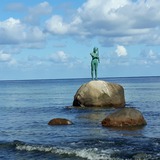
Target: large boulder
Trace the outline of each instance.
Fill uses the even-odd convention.
[[[77,106],[92,107],[113,107],[117,108],[120,107],[124,107],[125,105],[124,89],[123,88],[121,85],[108,82],[100,80],[96,81],[91,81],[82,85],[77,91],[74,97],[73,106]]]
[[[51,120],[48,122],[48,125],[69,125],[73,123],[69,120],[64,118],[55,118]]]
[[[147,124],[141,112],[133,108],[124,108],[122,109],[121,109],[113,113],[112,113],[105,118],[102,122],[102,126],[109,127],[133,127],[142,126]]]

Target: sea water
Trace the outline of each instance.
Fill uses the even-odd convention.
[[[115,111],[115,108],[77,108],[71,107],[72,105],[74,95],[81,85],[90,81],[90,79],[70,79],[48,80],[22,80],[0,81],[0,160],[62,160],[116,160],[151,160],[160,159],[160,77],[130,77],[126,78],[100,78],[103,80],[114,83],[117,83],[123,86],[125,93],[126,107],[130,107],[140,110],[147,122],[145,127],[130,129],[123,129],[102,127],[101,122],[107,115]],[[72,121],[74,125],[60,126],[49,126],[48,123],[52,118],[65,118]]]

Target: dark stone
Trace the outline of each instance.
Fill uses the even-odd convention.
[[[112,113],[105,118],[102,122],[102,126],[109,127],[127,127],[138,126],[142,126],[147,124],[143,116],[140,111],[137,110],[132,108],[125,108],[121,109],[113,113]]]
[[[57,118],[50,120],[48,123],[48,125],[69,125],[73,123],[69,120],[62,118]]]

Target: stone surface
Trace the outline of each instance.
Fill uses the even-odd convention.
[[[125,105],[124,89],[123,88],[121,85],[108,82],[100,80],[96,81],[91,81],[82,85],[77,91],[74,97],[73,106],[90,107],[113,107],[117,108],[120,107],[124,107]]]
[[[106,127],[127,127],[138,126],[142,126],[147,124],[141,112],[135,109],[131,108],[124,108],[122,109],[121,109],[113,113],[112,113],[105,118],[102,122],[102,125]]]
[[[55,118],[51,120],[48,122],[48,125],[69,125],[73,123],[70,121],[70,120],[62,118]]]

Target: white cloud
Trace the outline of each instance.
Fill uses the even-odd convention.
[[[149,65],[160,64],[160,54],[157,53],[150,49],[151,50],[147,50],[146,52],[146,50],[141,52],[140,55],[139,60],[140,58],[140,63]]]
[[[66,34],[69,30],[69,24],[68,26],[65,22],[64,24],[62,17],[58,16],[59,15],[55,15],[53,16],[48,20],[46,22],[46,30],[52,33],[53,34]]]
[[[122,57],[127,56],[127,51],[125,47],[120,45],[117,45],[116,51],[115,51],[118,57]]]
[[[73,34],[78,37],[89,38],[99,37],[100,41],[104,46],[118,44],[120,43],[124,45],[139,44],[160,44],[160,30],[159,25],[160,13],[159,9],[160,7],[160,3],[156,0],[138,1],[134,2],[130,0],[123,0],[119,1],[115,0],[101,0],[95,1],[91,0],[87,0],[82,6],[78,8],[76,13],[72,16],[72,20],[69,22],[64,22],[64,19],[60,16],[54,16],[47,21],[46,22],[46,30],[53,34],[63,34],[68,35]]]
[[[6,53],[1,50],[0,53],[0,62],[4,62],[12,60],[11,59],[11,55]]]
[[[7,53],[2,50],[0,50],[0,62],[4,62],[9,65],[12,66],[17,64],[17,61],[14,59],[13,59],[11,55]]]
[[[11,66],[16,66],[17,65],[17,61],[15,59],[11,59],[8,64]]]
[[[76,67],[82,65],[82,60],[79,59],[75,57],[73,57],[63,51],[58,51],[57,53],[51,54],[48,58],[48,59],[51,63],[52,61],[54,65],[58,65],[57,64],[61,66],[61,67],[64,66],[67,68],[71,68]]]
[[[52,12],[52,8],[48,2],[47,1],[43,1],[45,2],[40,3],[36,6],[32,8],[30,8],[30,12],[33,14],[38,15],[43,15],[48,14]]]
[[[41,30],[41,29],[36,26],[34,27],[28,27],[26,33],[24,34],[28,34],[26,36],[26,41],[31,42],[29,43],[36,42],[40,42],[44,40],[45,39],[45,35]]]
[[[22,25],[19,19],[15,19],[11,17],[11,18],[8,19],[4,21],[0,21],[0,44],[9,44],[14,43],[12,44],[19,42],[23,39],[25,38],[25,32],[24,34],[25,27],[26,26]]]
[[[50,56],[50,60],[51,60],[58,63],[65,63],[69,61],[69,56],[65,53],[62,51],[58,51],[57,53],[53,54]]]
[[[115,0],[100,0],[96,1],[88,0],[83,4],[69,17],[65,17],[61,15],[52,15],[48,20],[44,20],[44,16],[52,13],[53,7],[46,1],[38,4],[28,9],[28,14],[23,20],[12,18],[12,17],[0,22],[0,44],[27,43],[31,42],[44,41],[45,37],[43,30],[55,35],[67,35],[76,37],[81,38],[86,38],[93,39],[98,37],[99,41],[102,45],[107,46],[118,44],[126,45],[139,44],[149,44],[160,45],[160,20],[160,13],[159,9],[160,7],[160,3],[156,0],[139,1],[123,0],[119,1]],[[20,3],[13,3],[9,5],[11,9],[19,9],[24,6]],[[41,20],[45,21],[43,26],[41,26]],[[27,22],[28,23],[34,26],[28,26]],[[44,26],[44,29],[39,28]]]
[[[158,55],[154,52],[151,50],[148,52],[148,58],[151,59],[157,59],[158,57]]]
[[[78,13],[81,18],[85,20],[86,19],[90,21],[91,23],[91,21],[96,22],[99,18],[101,22],[102,19],[103,21],[108,19],[112,20],[114,18],[118,18],[116,14],[117,9],[118,9],[124,6],[130,2],[127,0],[115,1],[117,0],[107,0],[109,1],[103,0],[95,1],[91,0],[87,0],[87,2],[83,4],[83,6],[78,9]]]
[[[160,15],[160,3],[156,0],[138,1],[134,2],[130,0],[123,0],[119,1],[113,0],[101,0],[95,1],[91,0],[87,0],[84,4],[77,9],[78,10],[69,17],[65,17],[61,15],[53,15],[47,20],[41,19],[45,17],[44,16],[52,13],[52,7],[49,3],[45,1],[34,6],[29,8],[28,12],[28,16],[25,17],[25,21],[19,20],[21,19],[9,18],[4,21],[0,21],[0,44],[27,43],[31,42],[44,41],[46,34],[41,30],[44,30],[54,35],[67,35],[78,38],[89,39],[99,38],[99,42],[104,46],[109,46],[119,44],[125,45],[140,44],[149,44],[160,45],[160,21],[159,23]],[[19,7],[22,5],[15,3],[15,7],[12,3],[13,8]],[[45,26],[41,26],[40,20],[45,20],[44,25]],[[32,24],[37,26],[28,26],[25,22]],[[44,27],[44,29],[39,28]]]
[[[39,25],[40,21],[40,20],[42,17],[43,16],[44,16],[51,13],[52,11],[52,7],[48,2],[44,1],[45,2],[40,3],[37,5],[33,7],[29,8],[29,14],[25,17],[25,21],[28,23],[35,25]]]
[[[31,27],[27,26],[20,21],[19,19],[15,19],[11,17],[11,18],[8,19],[4,21],[0,21],[0,44],[18,44],[38,42],[44,41],[45,37],[44,33],[39,29],[41,28],[35,27]]]

